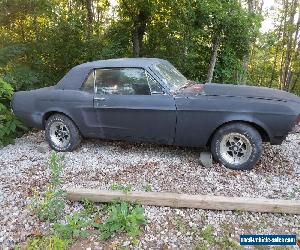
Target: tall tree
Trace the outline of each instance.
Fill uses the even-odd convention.
[[[247,78],[248,70],[249,60],[253,45],[254,44],[258,34],[258,31],[257,28],[253,35],[250,44],[249,42],[249,47],[247,53],[244,55],[243,60],[242,70],[239,75],[237,81],[238,83],[245,84],[247,83]],[[264,0],[247,0],[247,9],[250,15],[260,16],[262,13],[263,3],[264,5]]]
[[[94,18],[93,7],[93,0],[85,0],[85,4],[87,12],[87,20],[88,34],[90,38],[93,32],[93,22]]]
[[[217,58],[218,52],[218,51],[220,44],[221,39],[220,35],[216,35],[214,38],[213,43],[211,55],[211,57],[208,69],[207,79],[207,83],[211,83],[213,78],[213,75]]]
[[[290,80],[289,73],[291,70],[291,60],[293,56],[297,39],[298,38],[299,26],[296,29],[296,33],[295,30],[295,26],[294,21],[296,13],[297,6],[299,5],[299,1],[297,0],[293,0],[291,3],[289,10],[289,17],[287,21],[286,27],[287,31],[286,32],[287,36],[285,56],[282,60],[281,76],[280,80],[281,84],[281,89],[288,90],[289,90]],[[294,36],[295,33],[295,38]]]
[[[132,50],[133,57],[139,57],[142,55],[143,45],[143,41],[146,30],[147,25],[149,22],[154,11],[154,1],[150,0],[120,0],[119,4],[119,8],[120,16],[128,20],[131,28],[131,32]]]

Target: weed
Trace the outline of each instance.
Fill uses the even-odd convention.
[[[143,187],[143,191],[148,192],[152,192],[152,188],[150,184],[148,183],[149,184],[145,184]]]
[[[224,236],[217,238],[219,237],[214,236],[213,231],[214,233],[214,229],[212,225],[208,225],[207,227],[203,229],[200,233],[200,235],[202,239],[195,245],[193,249],[196,250],[204,250],[211,249],[211,247],[215,247],[217,249],[228,250],[226,249],[238,250],[242,249],[237,242],[232,239],[227,235],[228,231],[224,231]],[[228,225],[223,226],[228,228]]]
[[[132,191],[132,185],[124,185],[115,183],[111,185],[111,189],[116,191],[117,190],[125,192],[123,193],[128,193]]]
[[[116,203],[112,204],[109,208],[109,216],[107,220],[106,220],[104,224],[97,225],[101,233],[101,238],[105,240],[111,237],[114,233],[125,232],[130,236],[136,236],[141,233],[140,228],[142,225],[146,224],[146,220],[144,214],[144,209],[139,205],[131,205],[126,202]]]
[[[176,228],[182,233],[185,234],[187,231],[187,226],[183,219],[180,217],[179,217],[175,219]]]
[[[44,236],[42,237],[36,237],[29,240],[26,247],[27,250],[64,250],[68,248],[69,242],[70,241],[64,240],[56,236]]]
[[[63,160],[63,156],[59,158],[55,153],[52,153],[49,161],[50,175],[50,183],[48,186],[46,191],[43,196],[40,196],[36,190],[31,200],[30,209],[37,215],[40,220],[53,222],[60,218],[63,213],[64,209],[64,192],[58,187],[61,185],[61,181],[60,176],[63,168],[61,162]]]
[[[84,209],[81,213],[82,215],[87,216],[89,217],[98,212],[98,210],[95,206],[93,202],[87,199],[86,199],[84,200],[83,201],[83,205]]]
[[[37,192],[35,192],[31,200],[31,202],[30,209],[37,215],[40,220],[53,222],[60,218],[63,213],[64,208],[63,193],[59,190],[52,190],[48,188],[49,189],[45,192],[44,197],[40,197]]]
[[[243,249],[238,243],[231,238],[230,237],[230,231],[232,231],[232,225],[230,224],[222,224],[221,227],[223,230],[223,236],[219,238],[216,239],[216,243],[219,247],[220,249],[224,249],[224,250],[228,249],[237,250]]]
[[[300,192],[300,188],[298,187],[294,187],[289,195],[289,198],[293,199],[293,197],[294,199],[299,192]]]
[[[132,244],[134,247],[138,247],[140,243],[140,240],[136,239],[134,239],[132,240]]]
[[[242,215],[243,213],[243,211],[239,209],[237,209],[233,211],[238,215]]]
[[[200,241],[200,242],[197,243],[196,246],[194,246],[193,250],[208,250],[208,248],[205,244],[204,246],[204,243]]]
[[[65,224],[57,224],[59,223],[54,224],[53,228],[54,230],[54,234],[62,239],[66,240],[70,240],[74,238],[83,237],[87,237],[89,234],[85,231],[87,227],[91,225],[91,222],[83,218],[82,218],[80,213],[76,213],[72,216],[66,216],[66,219],[67,223]]]
[[[63,168],[62,161],[64,160],[64,156],[59,157],[56,153],[52,153],[48,164],[49,165],[51,174],[50,175],[50,185],[52,189],[56,189],[60,186],[61,182],[61,178],[60,177],[63,170]]]
[[[235,250],[239,250],[244,249],[238,244],[240,243],[238,243],[229,237],[225,236],[222,237],[216,240],[216,242],[220,249],[225,250],[230,249]]]
[[[201,236],[210,246],[215,240],[215,236],[213,235],[214,229],[212,225],[208,225],[203,231],[202,229]]]

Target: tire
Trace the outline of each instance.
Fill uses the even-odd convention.
[[[232,123],[227,125],[226,125],[217,130],[212,139],[211,144],[211,151],[214,159],[228,168],[236,170],[248,170],[252,169],[260,158],[262,151],[262,139],[258,131],[250,125],[243,123]]]
[[[54,114],[47,119],[45,127],[45,136],[51,148],[57,151],[65,152],[68,151],[72,151],[78,147],[81,141],[81,135],[77,127],[71,119],[64,115],[60,114]]]

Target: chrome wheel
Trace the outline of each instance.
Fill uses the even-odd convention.
[[[248,161],[252,153],[252,147],[250,142],[248,138],[245,136],[241,134],[237,133],[230,133],[225,135],[224,135],[220,143],[220,153],[222,158],[227,162],[231,164],[238,165],[242,164]]]
[[[53,143],[58,147],[60,148],[64,148],[67,147],[70,142],[70,132],[68,128],[63,122],[56,121],[52,123],[50,127],[50,138]]]

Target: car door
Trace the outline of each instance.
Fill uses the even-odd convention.
[[[175,133],[176,117],[176,113],[175,102],[173,96],[166,94],[158,82],[143,68],[105,68],[105,69],[95,69],[95,89],[94,106],[97,122],[99,137],[111,139],[122,139],[138,141],[145,141],[169,144],[173,143]]]

